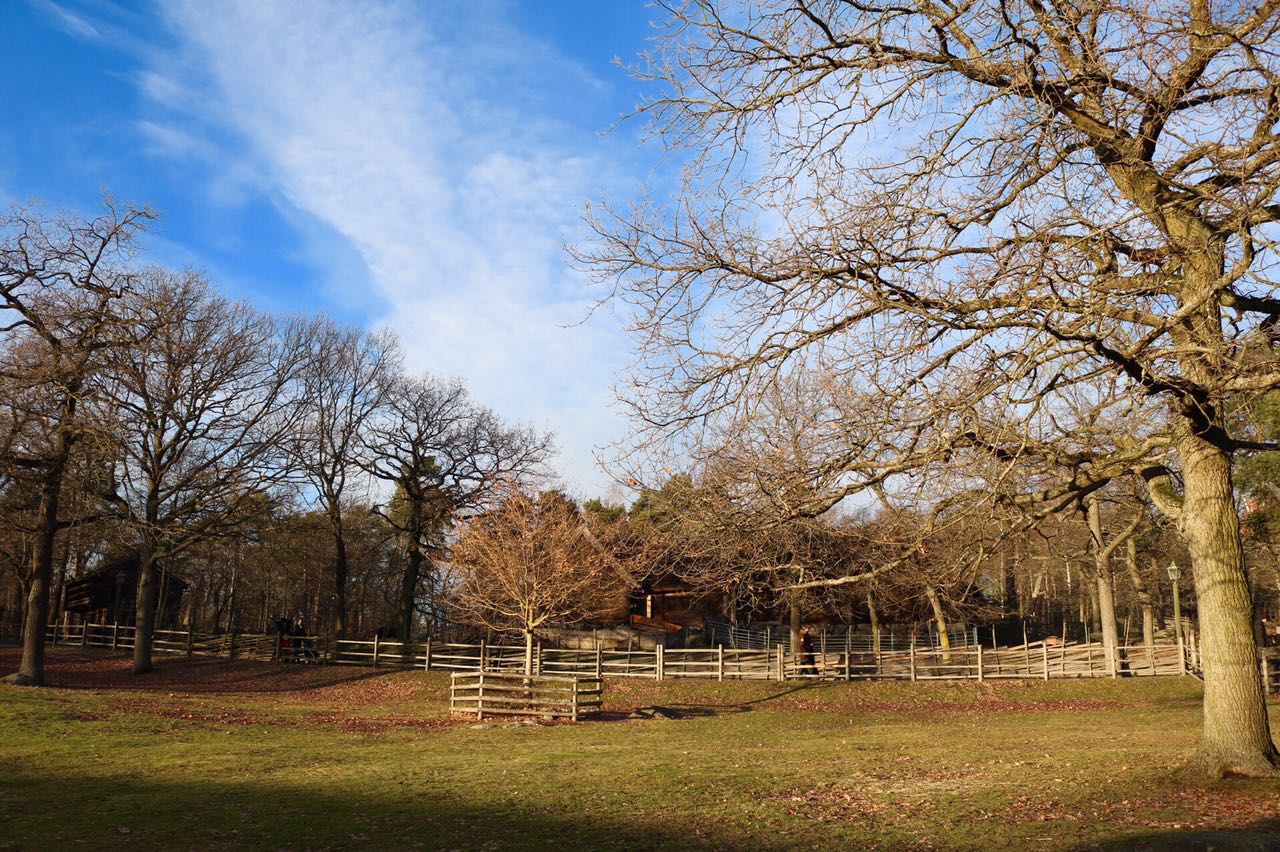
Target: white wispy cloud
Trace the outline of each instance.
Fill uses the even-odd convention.
[[[230,0],[221,3],[187,2],[164,7],[167,20],[180,45],[177,53],[158,53],[138,83],[168,118],[150,118],[138,127],[160,155],[217,161],[214,172],[263,175],[263,192],[349,241],[367,267],[367,278],[348,282],[354,299],[370,295],[386,307],[381,320],[402,335],[412,368],[466,377],[477,397],[507,416],[548,425],[559,432],[568,482],[586,491],[602,490],[606,479],[592,466],[592,446],[616,438],[623,426],[610,410],[612,372],[625,361],[626,340],[607,317],[580,325],[591,295],[563,263],[559,245],[576,230],[581,203],[615,179],[616,169],[594,136],[565,120],[574,99],[602,84],[587,70],[502,24],[502,5],[471,6],[469,15],[432,6]]]
[[[100,38],[102,34],[94,25],[84,18],[52,0],[37,0],[35,5],[46,13],[63,30],[74,37],[86,40],[95,40]]]

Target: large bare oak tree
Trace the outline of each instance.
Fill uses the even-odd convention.
[[[1274,359],[1260,356],[1280,320],[1273,273],[1280,173],[1280,2],[1160,4],[1096,0],[1074,3],[910,0],[894,2],[764,1],[723,8],[712,2],[676,3],[641,74],[655,79],[663,93],[645,107],[655,133],[689,155],[676,201],[594,213],[598,239],[577,255],[632,306],[642,351],[637,387],[628,395],[651,430],[666,433],[751,404],[771,378],[800,364],[852,389],[866,402],[856,415],[871,425],[826,461],[847,476],[832,500],[972,454],[1011,464],[1028,451],[1062,462],[1066,473],[1023,498],[1077,500],[1122,475],[1142,475],[1156,505],[1176,523],[1190,552],[1201,620],[1205,685],[1203,737],[1193,765],[1210,774],[1275,775],[1277,762],[1258,673],[1232,477],[1233,453],[1278,448],[1233,431],[1230,410],[1243,398],[1280,386]],[[1105,394],[1162,427],[1157,434],[1108,436],[1095,448],[1092,428],[1056,419],[1079,396]]]
[[[5,386],[3,414],[5,437],[0,464],[35,496],[31,514],[32,549],[24,583],[26,591],[22,661],[14,679],[22,683],[43,684],[45,635],[56,538],[68,522],[60,513],[65,478],[77,447],[95,428],[83,417],[86,386],[101,365],[104,354],[120,343],[121,328],[115,321],[115,305],[132,288],[133,276],[127,265],[133,239],[155,215],[149,210],[108,205],[100,216],[87,220],[48,215],[37,209],[22,209],[0,218],[0,348]]]

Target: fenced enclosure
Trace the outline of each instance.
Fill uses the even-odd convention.
[[[502,716],[518,715],[577,720],[583,715],[600,711],[602,704],[602,680],[594,677],[504,674],[480,670],[475,672],[455,672],[451,675],[450,714],[475,714],[477,719],[483,719],[486,714]]]
[[[874,650],[860,647],[847,634],[842,647],[833,642],[819,644],[812,655],[791,654],[781,643],[771,648],[656,648],[652,650],[551,648],[536,644],[531,660],[533,676],[594,678],[621,677],[661,680],[682,678],[779,680],[810,679],[845,680],[977,680],[1171,676],[1200,674],[1201,666],[1198,638],[1193,629],[1181,644],[1122,645],[1111,659],[1101,642],[1057,644],[1038,642],[1009,647],[959,646],[948,651],[929,646]],[[407,643],[382,640],[323,640],[317,637],[233,633],[216,635],[188,631],[156,630],[152,649],[159,654],[197,655],[288,662],[313,662],[398,669],[417,669],[525,677],[526,647],[514,644],[434,642]],[[53,645],[132,650],[134,629],[128,625],[50,625],[46,639]],[[1280,647],[1259,648],[1259,673],[1268,692],[1280,688]]]
[[[901,629],[895,625],[891,625],[875,634],[850,632],[848,628],[829,632],[824,629],[812,639],[824,653],[829,645],[833,648],[843,648],[847,645],[858,651],[877,651],[905,650],[913,645],[917,647],[941,647],[941,638],[937,633],[927,629],[923,630]],[[707,619],[704,631],[710,645],[723,645],[730,649],[772,650],[781,644],[787,654],[791,652],[789,629],[742,629],[724,622]],[[964,625],[949,628],[946,632],[951,647],[966,647],[979,644],[978,628]]]

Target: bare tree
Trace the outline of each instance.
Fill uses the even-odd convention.
[[[353,476],[358,474],[363,435],[381,404],[399,366],[399,344],[389,332],[366,333],[341,327],[329,319],[320,319],[309,328],[310,350],[304,380],[303,403],[304,413],[291,440],[293,459],[310,484],[311,494],[328,521],[334,545],[333,574],[335,635],[343,639],[348,633],[348,586],[349,564],[343,514]]]
[[[849,475],[845,494],[970,453],[1015,458],[1031,443],[1074,472],[1026,499],[1075,499],[1120,475],[1141,474],[1156,505],[1177,522],[1191,554],[1201,622],[1205,683],[1203,736],[1192,765],[1209,774],[1275,775],[1277,760],[1258,674],[1232,481],[1232,453],[1278,447],[1233,433],[1227,413],[1238,398],[1280,385],[1273,359],[1254,357],[1280,318],[1271,275],[1280,173],[1280,63],[1271,47],[1280,31],[1280,3],[1169,6],[1100,0],[1083,4],[977,2],[959,7],[921,0],[903,3],[759,2],[729,13],[708,0],[677,5],[644,73],[665,83],[667,92],[647,107],[657,134],[694,150],[680,199],[670,208],[596,217],[599,241],[578,255],[631,304],[646,356],[633,399],[649,424],[670,429],[745,403],[784,365],[803,360],[863,391],[883,426],[852,453],[828,460]],[[1161,435],[1113,436],[1106,452],[1075,463],[1057,447],[1073,436],[1053,421],[1065,398],[1103,380],[1133,408],[1172,427]],[[1004,429],[984,431],[990,406],[1003,406]]]
[[[152,268],[138,289],[119,305],[120,318],[135,335],[132,345],[112,349],[95,391],[97,416],[117,431],[118,457],[111,499],[121,514],[138,559],[133,672],[149,672],[157,602],[157,564],[170,560],[210,537],[226,534],[260,515],[264,494],[288,474],[284,441],[296,418],[296,398],[306,342],[300,324],[281,324],[242,303],[233,303],[213,293],[205,280],[194,273],[174,274]]]
[[[445,382],[428,376],[410,377],[396,374],[385,395],[383,407],[363,437],[363,465],[370,474],[395,486],[395,497],[382,514],[403,538],[404,566],[400,597],[399,635],[407,642],[412,638],[419,584],[433,557],[444,552],[446,531],[459,519],[490,507],[493,500],[505,495],[512,485],[526,485],[540,473],[552,449],[551,437],[530,428],[507,426],[493,413],[473,402],[460,380]]]
[[[616,565],[590,533],[573,504],[554,492],[547,492],[537,498],[516,491],[496,509],[471,519],[463,529],[453,555],[454,588],[452,600],[459,619],[502,631],[517,630],[523,634],[526,648],[526,674],[531,674],[535,631],[550,624],[570,624],[595,617],[611,608],[610,592],[625,580],[619,574]]]
[[[66,522],[59,511],[64,482],[75,447],[92,431],[83,419],[82,405],[86,384],[99,366],[104,352],[117,343],[118,326],[113,322],[115,304],[132,285],[132,274],[126,265],[132,240],[155,214],[147,210],[127,207],[118,209],[108,203],[103,215],[91,220],[47,216],[36,209],[19,210],[0,219],[0,321],[3,325],[4,416],[6,433],[2,464],[29,485],[34,496],[30,566],[23,583],[26,593],[22,660],[14,681],[30,684],[43,684],[44,644],[56,535]]]

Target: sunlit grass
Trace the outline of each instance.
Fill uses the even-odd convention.
[[[1280,783],[1244,782],[1188,787],[1171,773],[1194,746],[1199,719],[1199,685],[1190,679],[984,684],[820,684],[610,681],[606,691],[610,720],[509,729],[448,722],[446,675],[328,670],[278,674],[262,664],[222,664],[215,672],[232,684],[222,691],[188,692],[182,685],[184,670],[207,676],[216,670],[168,660],[155,689],[112,670],[92,688],[2,689],[0,700],[0,846],[271,847],[581,848],[668,847],[768,848],[1074,846],[1150,839],[1156,847],[1212,829],[1237,833],[1199,837],[1257,840],[1280,829]],[[623,720],[632,707],[655,704],[676,709],[684,719]],[[74,687],[75,672],[53,679]]]

